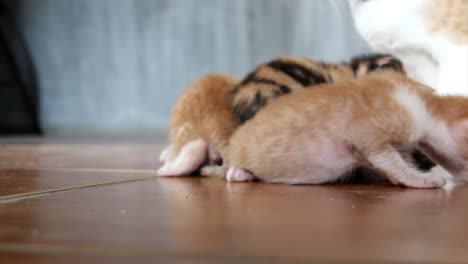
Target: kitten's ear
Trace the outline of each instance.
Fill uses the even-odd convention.
[[[455,142],[460,143],[468,142],[468,118],[463,118],[463,119],[456,121],[455,121],[450,130],[450,132]]]

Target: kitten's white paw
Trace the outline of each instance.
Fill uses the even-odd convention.
[[[199,168],[206,159],[207,153],[207,143],[201,140],[196,140],[184,145],[176,158],[170,161],[166,161],[164,165],[158,170],[158,176],[184,176],[189,175]]]
[[[160,154],[159,159],[161,162],[165,162],[168,157],[170,152],[171,152],[172,148],[172,145],[169,145],[169,146],[162,150],[162,152]]]
[[[400,179],[400,183],[407,187],[418,188],[443,188],[447,184],[449,179],[452,176],[445,170],[441,166],[437,165],[429,171],[424,173],[419,171],[413,174],[408,175]]]
[[[428,172],[429,173],[433,175],[436,175],[443,178],[445,181],[445,183],[441,188],[448,192],[451,192],[457,184],[456,180],[455,179],[449,172],[439,165],[437,165]]]
[[[244,182],[253,181],[255,178],[251,173],[243,169],[235,167],[231,167],[228,171],[226,176],[226,180],[230,182]]]
[[[457,184],[457,182],[453,176],[446,170],[439,165],[437,165],[437,166],[431,169],[431,172],[444,178],[446,182],[444,186],[441,187],[445,190],[445,191],[450,192],[454,189]]]
[[[447,179],[446,182],[446,184],[441,188],[443,189],[447,192],[449,193],[457,186],[457,182],[455,180],[451,179]]]
[[[403,185],[407,187],[416,188],[441,188],[445,186],[447,181],[446,180],[442,175],[439,175],[433,172],[435,171],[433,170],[430,171],[425,173],[415,173],[407,176],[399,180],[399,182]]]

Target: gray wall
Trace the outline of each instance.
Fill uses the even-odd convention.
[[[27,40],[37,67],[41,89],[41,117],[44,128],[49,133],[73,131],[103,131],[150,130],[166,129],[171,107],[185,85],[207,72],[223,72],[243,75],[257,64],[280,54],[288,54],[334,61],[345,59],[352,55],[365,51],[366,47],[353,28],[348,12],[346,0],[22,0],[18,6],[17,18]]]

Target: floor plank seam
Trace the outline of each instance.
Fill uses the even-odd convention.
[[[106,182],[100,183],[83,185],[70,187],[60,188],[43,191],[33,192],[7,196],[0,197],[0,204],[6,203],[10,203],[28,199],[40,197],[57,193],[61,193],[81,189],[91,188],[96,187],[113,185],[127,183],[136,182],[155,179],[160,177],[158,176],[150,176],[152,177],[147,177],[135,179],[132,179],[117,181]]]
[[[81,172],[97,172],[120,173],[124,173],[147,174],[156,174],[157,170],[158,169],[123,169],[101,168],[80,168],[52,167],[24,167],[20,168],[16,167],[0,167],[0,170],[29,170],[52,171],[58,171]]]

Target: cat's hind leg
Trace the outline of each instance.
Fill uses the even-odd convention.
[[[182,147],[177,156],[169,160],[165,156],[165,163],[158,171],[159,176],[183,176],[188,175],[196,170],[206,161],[208,153],[208,145],[205,141],[201,140],[195,140],[188,143]]]
[[[445,169],[441,166],[437,164],[422,152],[418,150],[413,149],[408,151],[400,151],[400,154],[402,154],[403,158],[408,165],[416,168],[417,170],[425,175],[435,174],[436,175],[442,177],[446,180],[446,184],[442,188],[447,191],[451,191],[457,184],[453,176]]]
[[[387,146],[380,150],[367,155],[367,159],[373,167],[383,173],[386,178],[395,184],[401,184],[407,187],[420,188],[438,188],[442,187],[447,183],[443,176],[432,170],[425,173],[418,171],[418,169],[413,166],[408,165],[397,150],[391,146]]]

